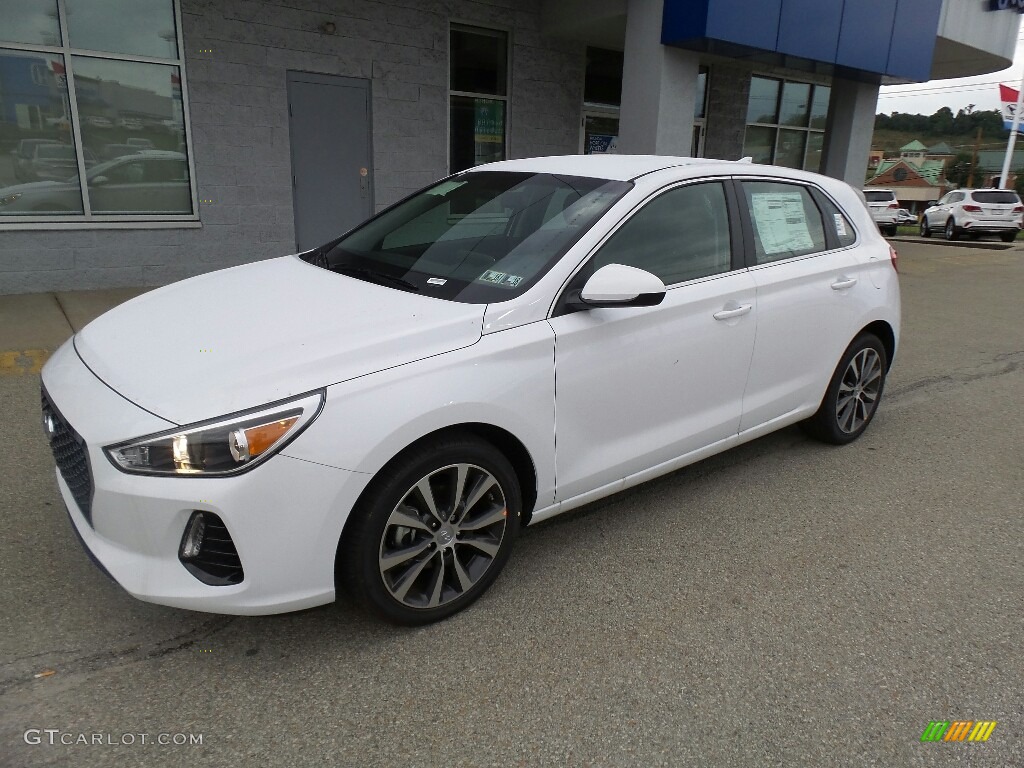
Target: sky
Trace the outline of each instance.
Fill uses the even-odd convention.
[[[973,103],[975,110],[1001,109],[998,85],[1002,83],[1011,86],[1015,89],[1019,88],[1024,70],[1024,24],[1018,36],[1013,65],[1009,69],[974,77],[940,80],[897,86],[882,86],[876,112],[887,114],[897,111],[903,113],[931,115],[945,105],[955,113]]]

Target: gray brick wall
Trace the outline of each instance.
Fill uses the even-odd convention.
[[[584,69],[584,45],[542,37],[538,0],[181,0],[191,131],[199,199],[202,227],[140,230],[0,231],[0,293],[162,284],[207,271],[293,252],[294,238],[285,72],[295,70],[371,79],[375,200],[378,210],[447,172],[448,27],[451,21],[507,29],[512,41],[511,96],[508,145],[510,158],[577,152]],[[318,32],[324,20],[337,24],[334,36]]]

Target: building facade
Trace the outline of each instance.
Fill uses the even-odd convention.
[[[868,155],[879,84],[993,72],[1010,64],[1019,25],[1017,9],[987,0],[573,0],[7,0],[0,30],[0,293],[162,284],[200,273],[316,246],[440,176],[497,159],[583,152],[653,153],[753,160],[819,171],[860,185]]]

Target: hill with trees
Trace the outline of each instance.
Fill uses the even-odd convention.
[[[916,139],[928,145],[946,142],[956,151],[972,152],[979,128],[982,132],[982,148],[1005,146],[1008,133],[1004,127],[1000,110],[973,110],[972,104],[954,114],[949,107],[942,107],[930,116],[896,112],[876,115],[872,147],[885,151],[887,155],[896,154],[899,148]]]

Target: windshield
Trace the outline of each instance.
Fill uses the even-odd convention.
[[[469,303],[503,302],[522,293],[548,270],[632,185],[627,182],[546,174],[483,171],[467,173],[441,182],[393,206],[343,238],[319,249],[330,269],[345,274],[446,299]]]
[[[883,192],[881,191],[864,191],[865,197],[868,202],[890,202],[894,200],[894,193],[890,191]]]
[[[980,203],[997,204],[1016,204],[1021,202],[1016,193],[1011,191],[975,191],[971,194],[975,201]]]

